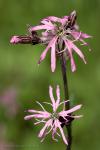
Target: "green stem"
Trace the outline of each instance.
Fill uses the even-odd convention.
[[[69,100],[68,86],[67,78],[66,65],[66,61],[63,54],[60,56],[60,60],[61,66],[63,80],[64,86],[65,102],[67,100]],[[68,136],[68,144],[66,150],[71,150],[72,138],[72,132],[71,123],[68,123],[70,124],[66,125]],[[65,110],[71,109],[70,108],[70,101],[66,103],[65,104]]]

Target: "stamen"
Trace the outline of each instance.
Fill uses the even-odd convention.
[[[42,102],[45,104],[51,105],[52,107],[52,104],[47,102]]]
[[[59,105],[59,106],[70,101],[71,100],[66,100],[68,101],[61,102]]]
[[[38,103],[42,109],[47,112],[43,106],[40,102],[36,101],[37,105]]]
[[[61,54],[66,51],[66,47],[65,49],[61,51],[57,51],[57,54]]]
[[[43,119],[44,120],[40,120],[33,124],[36,125],[42,123],[43,123],[47,122]]]
[[[54,127],[54,124],[53,124],[48,132],[46,132],[46,135],[50,133]]]

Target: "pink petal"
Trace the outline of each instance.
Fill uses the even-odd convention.
[[[46,118],[46,115],[38,114],[34,114],[33,117],[36,118]]]
[[[47,25],[52,27],[56,27],[50,22],[52,21],[48,21],[44,19],[44,20],[41,21],[42,24]]]
[[[83,105],[78,105],[70,109],[65,111],[61,111],[59,114],[59,116],[63,116],[61,117],[68,116],[66,115],[74,112],[74,111],[79,110],[82,106]]]
[[[46,111],[39,111],[35,110],[31,109],[33,110],[28,110],[29,113],[38,113],[44,115],[50,116],[50,113]]]
[[[68,50],[71,63],[71,69],[73,73],[76,69],[76,67],[74,59],[72,53],[72,48],[71,48],[69,43],[65,40],[64,41],[66,46]]]
[[[45,50],[43,51],[40,57],[40,59],[38,63],[39,65],[41,62],[42,61],[45,59],[47,53],[50,48],[50,46],[51,48],[53,44],[55,41],[55,36],[49,43]]]
[[[30,32],[40,30],[51,30],[55,28],[52,26],[44,25],[40,25],[38,26],[30,27],[29,30]]]
[[[43,137],[42,138],[45,136],[44,133],[47,127],[52,126],[52,119],[51,119],[47,121],[44,126],[40,131],[38,135],[39,138]]]
[[[64,134],[64,132],[61,126],[59,121],[57,119],[56,123],[61,133],[63,140],[66,145],[68,145],[67,139],[66,138]]]
[[[68,20],[69,16],[64,16],[63,18],[67,20]]]
[[[34,114],[34,118],[45,118],[46,119],[50,117],[50,114],[49,113],[46,113],[42,114]]]
[[[57,37],[55,37],[51,47],[51,68],[52,72],[54,72],[56,67],[56,48],[55,50],[56,46]]]
[[[74,44],[72,44],[74,43],[69,40],[68,41],[69,46],[70,44],[70,48],[72,48],[80,57],[84,62],[86,65],[86,62],[83,54],[78,47]]]
[[[61,20],[62,25],[64,26],[68,20],[68,16],[64,16]]]
[[[46,113],[44,111],[40,111],[34,110],[32,109],[31,111],[31,109],[27,111],[30,113]]]
[[[38,64],[42,63],[40,62],[44,60],[49,49],[51,45],[51,44],[50,42],[44,51],[43,51],[40,57],[40,59],[38,63]]]
[[[32,110],[27,112],[36,113],[38,114],[28,115],[23,118],[26,120],[28,120],[32,118],[42,118],[46,119],[50,117],[52,115],[50,113],[46,112],[36,111]]]
[[[57,127],[53,128],[52,135],[52,139],[57,141],[55,138],[55,136],[57,128],[55,128]]]
[[[79,37],[79,40],[82,38],[86,39],[84,38],[89,38],[93,37],[85,33],[81,32],[82,33],[75,31],[74,31],[71,33],[75,39],[78,39]]]
[[[63,26],[65,24],[68,19],[68,16],[64,16],[63,18],[59,18],[54,16],[50,16],[45,19],[48,20],[55,22],[58,22],[62,24]]]
[[[50,16],[46,18],[49,20],[55,22],[60,22],[60,18],[54,16]]]
[[[33,116],[35,115],[28,115],[24,117],[25,120],[29,120],[35,117]]]
[[[56,104],[56,110],[58,108],[60,101],[60,90],[59,85],[57,85],[56,92],[57,97]]]
[[[81,38],[92,38],[92,36],[85,33],[81,32]]]
[[[49,87],[49,95],[52,102],[52,106],[54,111],[55,111],[56,103],[55,105],[55,100],[53,94],[53,89],[50,85]]]
[[[55,119],[54,123],[54,127],[52,133],[52,139],[56,141],[57,141],[59,140],[55,139],[55,134],[57,134],[57,127],[58,127]],[[59,136],[60,136],[60,135],[59,134]]]
[[[71,65],[72,72],[76,71],[76,67],[74,59],[72,53],[70,53]]]

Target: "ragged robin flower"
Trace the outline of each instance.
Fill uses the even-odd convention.
[[[48,133],[52,132],[52,139],[56,141],[58,140],[55,138],[55,134],[56,135],[60,136],[61,135],[65,144],[68,144],[67,138],[66,138],[62,127],[62,123],[66,124],[66,126],[69,122],[69,118],[71,118],[71,120],[75,118],[80,118],[81,116],[72,115],[73,111],[74,113],[75,111],[80,109],[82,105],[78,105],[74,107],[69,109],[70,110],[64,110],[63,108],[63,110],[59,112],[58,109],[61,105],[67,103],[68,101],[69,100],[62,102],[60,102],[60,91],[59,86],[57,86],[56,91],[57,98],[55,101],[53,94],[53,90],[51,86],[49,86],[49,94],[51,101],[51,103],[45,102],[43,103],[49,104],[52,108],[52,113],[48,112],[43,106],[43,105],[38,102],[37,103],[41,106],[42,110],[41,111],[39,110],[30,109],[26,112],[32,113],[29,115],[27,115],[23,118],[26,120],[28,120],[34,118],[38,121],[37,122],[33,124],[37,125],[41,123],[45,124],[44,125],[42,129],[40,131],[38,135],[38,137],[42,139],[41,141],[43,141],[47,134],[50,134]],[[63,118],[63,121],[65,122],[59,121],[62,120],[58,118]]]
[[[54,72],[56,67],[56,62],[57,56],[61,56],[62,54],[66,55],[66,58],[69,58],[71,63],[71,69],[73,73],[76,69],[75,61],[74,60],[73,56],[73,52],[76,52],[79,56],[84,62],[86,65],[86,61],[84,55],[81,51],[76,45],[75,43],[78,41],[79,41],[81,45],[89,45],[83,40],[88,38],[92,37],[80,31],[78,26],[76,23],[76,11],[73,11],[69,16],[65,16],[61,18],[59,18],[54,16],[50,16],[41,20],[40,23],[41,24],[37,26],[29,27],[30,36],[14,36],[12,37],[10,42],[13,44],[19,44],[17,43],[28,44],[28,43],[35,44],[41,43],[47,46],[46,47],[46,48],[42,53],[40,57],[39,64],[45,59],[46,55],[49,50],[51,51],[51,68],[52,72]],[[37,34],[37,31],[40,31],[42,32]]]

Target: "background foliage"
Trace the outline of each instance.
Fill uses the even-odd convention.
[[[42,51],[45,48],[41,46],[19,45],[14,46],[9,43],[10,37],[17,34],[19,35],[23,34],[27,34],[27,24],[34,25],[39,23],[40,19],[50,15],[61,16],[68,15],[71,11],[76,10],[78,15],[78,19],[77,20],[81,30],[89,34],[93,35],[93,39],[89,40],[92,50],[90,53],[87,48],[81,48],[85,53],[88,64],[84,65],[82,61],[75,55],[75,58],[77,66],[77,71],[74,73],[71,72],[69,62],[67,67],[68,69],[68,77],[70,93],[71,99],[73,100],[73,104],[77,104],[82,103],[84,108],[78,113],[85,115],[82,119],[78,120],[73,123],[73,143],[72,150],[89,150],[87,149],[96,150],[100,150],[100,118],[99,120],[100,112],[100,52],[99,48],[100,22],[100,0],[49,0],[8,0],[0,0],[0,150],[34,150],[43,150],[50,149],[55,150],[66,149],[61,139],[58,144],[52,141],[50,136],[41,144],[39,139],[37,138],[37,134],[41,126],[37,127],[33,126],[32,121],[24,121],[23,117],[25,116],[24,111],[29,108],[37,108],[39,107],[35,104],[35,100],[49,101],[48,88],[49,83],[55,87],[56,84],[60,84],[61,92],[63,88],[60,67],[59,63],[58,61],[56,72],[52,74],[50,70],[50,59],[49,54],[46,58],[42,64],[38,68],[37,62]],[[63,97],[63,91],[62,93],[62,99]]]

